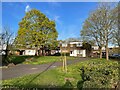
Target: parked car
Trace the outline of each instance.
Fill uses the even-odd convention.
[[[109,57],[115,59],[120,59],[120,54],[113,54]]]

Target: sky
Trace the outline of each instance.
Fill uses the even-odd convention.
[[[55,20],[56,26],[56,30],[57,30],[59,35],[58,36],[58,40],[64,40],[70,38],[79,38],[80,36],[80,31],[85,20],[88,16],[91,13],[89,12],[93,10],[97,7],[98,3],[92,2],[2,2],[2,26],[8,26],[12,29],[10,30],[16,34],[17,34],[18,28],[19,30],[19,26],[18,24],[22,19],[25,15],[25,13],[32,9],[36,9],[41,11],[43,13],[51,20]]]

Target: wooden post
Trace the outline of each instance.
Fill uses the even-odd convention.
[[[65,63],[64,58],[62,58],[63,60],[63,71],[66,71],[64,70],[65,68]]]
[[[66,57],[66,53],[64,53],[62,60],[63,58],[63,72],[64,70],[67,74],[67,64]],[[61,51],[61,58],[62,56],[62,49]],[[65,45],[65,49],[66,51],[66,47]]]
[[[62,54],[62,48],[61,50],[61,59],[63,62],[63,73],[64,71],[64,60]]]
[[[65,52],[64,57],[65,67],[65,71],[67,74],[67,63],[66,58],[66,54]],[[65,49],[66,51],[66,46]]]
[[[67,66],[66,55],[65,56],[65,71],[67,74]]]

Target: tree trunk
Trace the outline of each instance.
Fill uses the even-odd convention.
[[[6,49],[5,52],[5,58],[9,57],[8,56],[8,49]]]
[[[42,46],[42,56],[44,56],[44,52],[43,45]]]
[[[4,59],[5,63],[10,63],[9,59],[8,58],[9,50],[8,49],[8,45],[6,46],[5,55],[5,59],[4,57],[5,61]]]
[[[108,49],[108,42],[106,42],[106,60],[109,60],[109,56]]]
[[[8,56],[8,44],[7,44],[5,52],[5,58],[9,57]]]
[[[118,54],[120,54],[120,45],[118,48]]]
[[[102,59],[102,47],[99,47],[100,51],[100,59]]]
[[[38,56],[38,47],[36,47],[35,57],[36,56]]]

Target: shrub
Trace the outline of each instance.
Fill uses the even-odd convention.
[[[115,83],[119,81],[119,68],[120,70],[119,65],[119,63],[111,61],[106,61],[106,62],[101,60],[100,62],[98,59],[98,62],[91,62],[87,63],[83,66],[80,68],[80,70],[81,74],[80,74],[82,78],[83,82],[83,88],[113,88]]]
[[[34,56],[16,56],[12,55],[11,57],[10,55],[9,61],[10,59],[11,63],[18,64],[24,62],[25,60],[30,58]]]
[[[56,53],[53,55],[50,56],[61,56],[61,54],[59,53]]]

